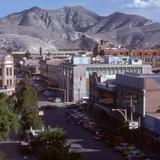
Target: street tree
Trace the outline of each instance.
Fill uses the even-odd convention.
[[[34,109],[36,110],[38,102],[37,99],[37,92],[31,85],[25,84],[23,84],[21,89],[17,95],[17,103],[16,107],[19,111],[24,112],[29,112],[34,110]]]
[[[0,139],[3,140],[7,139],[8,136],[10,131],[12,130],[16,132],[17,132],[17,131],[19,127],[19,122],[16,114],[14,113],[13,112],[9,107],[7,103],[8,102],[2,101],[0,101],[0,132],[1,130],[0,135]]]
[[[28,112],[24,113],[21,120],[22,120],[23,124],[23,126],[24,130],[28,130],[32,127],[34,129],[41,129],[43,125],[43,124],[40,117],[38,116],[37,112],[33,111],[34,112]]]
[[[0,152],[0,160],[5,160],[5,153],[1,151]]]
[[[30,84],[30,79],[26,78],[21,84],[21,89],[17,95],[17,103],[16,107],[18,111],[20,111],[22,116],[21,119],[22,128],[25,130],[29,130],[32,126],[33,129],[41,129],[43,125],[41,118],[38,115],[38,101],[37,92]]]
[[[34,151],[36,156],[36,160],[45,160],[43,159],[50,160],[81,160],[81,154],[79,153],[70,152],[70,145],[67,145],[66,143],[67,139],[67,135],[63,128],[57,128],[59,127],[51,129],[45,131],[38,136],[35,140],[33,144]]]

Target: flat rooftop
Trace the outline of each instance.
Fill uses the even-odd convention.
[[[149,113],[151,114],[146,114],[154,118],[159,119],[160,119],[160,113]]]
[[[103,63],[99,63],[85,64],[78,64],[66,63],[62,63],[62,65],[69,66],[76,66],[91,67],[122,67],[120,68],[125,67],[134,67],[132,66],[137,67],[142,67],[143,66],[147,67],[151,67],[151,65],[145,64],[137,64],[139,65],[135,64],[113,64]]]
[[[123,75],[136,77],[147,78],[147,77],[150,78],[160,78],[160,74],[148,73],[135,73],[137,72],[133,73],[128,72]]]

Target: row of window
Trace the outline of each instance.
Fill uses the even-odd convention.
[[[6,70],[6,75],[8,76],[12,75],[12,67],[7,67]],[[0,68],[0,76],[2,76],[2,68]]]
[[[6,70],[6,74],[7,76],[12,75],[12,67],[7,67]]]
[[[6,83],[7,81],[7,86],[12,86],[13,84],[13,83],[12,79],[7,79]],[[0,80],[0,87],[2,87],[2,80]]]
[[[110,67],[112,68],[106,67],[108,68],[87,68],[86,73],[86,78],[87,78],[90,76],[88,75],[94,72],[100,73],[108,75],[114,75],[120,73],[118,74],[122,74],[126,72],[135,72],[140,73],[142,72],[142,68],[140,67],[120,67],[118,68],[119,67],[115,68]]]
[[[7,79],[7,86],[12,86],[13,84],[12,79]]]

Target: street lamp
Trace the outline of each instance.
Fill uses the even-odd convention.
[[[112,111],[119,111],[117,112],[121,113],[121,114],[124,118],[126,123],[128,121],[127,114],[127,110],[125,109],[112,109]]]

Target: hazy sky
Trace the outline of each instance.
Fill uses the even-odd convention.
[[[33,6],[37,6],[41,8],[48,9],[56,9],[67,5],[71,6],[78,5],[83,6],[96,12],[101,15],[107,15],[116,11],[119,11],[127,13],[136,14],[144,16],[148,18],[150,18],[157,21],[160,21],[160,0],[0,0],[0,17],[7,15],[11,13],[16,12],[33,7]]]

